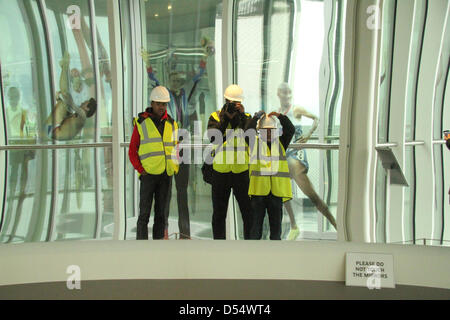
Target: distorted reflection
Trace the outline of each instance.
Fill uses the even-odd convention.
[[[278,88],[278,95],[280,102],[279,112],[287,116],[293,123],[295,127],[295,134],[293,139],[293,143],[305,143],[309,140],[313,133],[317,129],[319,122],[319,118],[301,106],[293,105],[292,100],[292,91],[287,83],[282,83]],[[293,180],[301,190],[312,202],[320,213],[325,216],[336,229],[336,222],[327,205],[320,197],[315,190],[313,185],[307,175],[309,169],[309,165],[307,157],[306,150],[300,149],[288,148],[286,152],[290,173]],[[290,221],[291,229],[288,236],[288,240],[295,240],[298,236],[300,232],[295,219],[294,211],[292,207],[291,201],[283,203],[288,213]],[[313,120],[313,124],[308,132],[303,132],[303,128],[301,122],[303,117],[309,118]]]

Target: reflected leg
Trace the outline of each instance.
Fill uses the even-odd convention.
[[[290,221],[291,230],[292,229],[296,229],[298,228],[295,217],[294,212],[292,206],[291,200],[284,202],[284,206],[288,214]]]
[[[28,164],[29,158],[28,160],[26,153],[29,151],[20,151],[23,152],[23,159],[21,165],[20,182],[19,191],[18,202],[16,210],[16,216],[11,234],[14,235],[16,234],[18,226],[20,222],[21,215],[22,213],[23,203],[25,199],[25,192],[26,186],[28,179]]]
[[[189,178],[189,165],[182,163],[179,167],[179,171],[175,178],[177,194],[178,218],[178,225],[181,239],[190,239],[190,224],[188,202],[188,191],[187,193]]]
[[[252,196],[251,199],[252,213],[253,213],[251,230],[250,233],[250,239],[255,240],[261,240],[264,220],[266,208],[264,198],[266,197],[260,196]]]
[[[221,174],[213,171],[212,196],[213,211],[212,220],[213,238],[225,240],[226,238],[226,219],[229,199],[231,191],[231,186],[229,182],[228,174]]]
[[[8,197],[7,201],[8,207],[6,214],[4,223],[2,228],[6,234],[8,232],[8,228],[11,223],[14,225],[17,218],[17,214],[14,214],[14,218],[13,215],[14,200],[15,200],[17,184],[19,179],[19,165],[21,162],[20,151],[9,151],[9,165],[10,171],[8,179]],[[15,234],[12,230],[9,235],[7,242],[11,242]]]
[[[268,208],[268,212],[270,228],[270,240],[281,240],[282,213],[282,198],[274,196],[275,195],[271,194],[266,198]]]
[[[250,239],[250,233],[252,226],[252,208],[250,198],[248,194],[249,186],[249,177],[248,170],[244,172],[239,174],[233,174],[232,182],[233,190],[234,195],[237,201],[242,215],[244,234],[244,239]]]
[[[306,168],[300,161],[288,158],[289,168],[292,168],[291,174],[299,187],[302,191],[313,203],[316,207],[329,221],[336,229],[336,223],[335,219],[329,210],[328,207],[315,191],[313,186],[308,177],[306,173],[307,172]]]

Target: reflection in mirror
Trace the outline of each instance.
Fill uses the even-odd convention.
[[[177,123],[178,127],[189,131],[193,136],[194,132],[194,122],[205,127],[210,114],[217,109],[215,78],[215,39],[220,1],[213,0],[203,1],[180,1],[176,2],[164,0],[145,2],[145,9],[142,13],[145,17],[145,38],[140,54],[146,67],[148,95],[154,86],[163,85],[169,89],[171,100],[168,105],[167,112]],[[192,238],[194,231],[196,237],[208,237],[208,233],[198,233],[196,225],[203,223],[207,215],[207,211],[203,204],[210,195],[209,185],[205,185],[201,177],[200,165],[181,163],[178,174],[174,176],[171,190],[172,198],[165,211],[165,239],[173,234],[172,230],[177,230],[180,238]],[[202,139],[202,130],[196,130],[201,136],[196,138]]]
[[[235,36],[236,52],[237,81],[244,89],[246,111],[252,114],[260,110],[267,112],[277,111],[288,116],[297,129],[292,144],[317,143],[330,145],[328,150],[316,150],[293,145],[286,150],[294,194],[294,199],[284,203],[283,233],[282,239],[292,240],[301,239],[336,239],[336,217],[338,174],[338,152],[333,150],[339,141],[339,132],[343,77],[342,64],[343,40],[343,27],[345,19],[345,1],[254,1],[249,5],[250,1],[239,0],[236,7],[236,32]],[[304,213],[314,213],[313,223]]]

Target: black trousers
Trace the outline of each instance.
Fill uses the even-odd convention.
[[[253,211],[253,222],[251,230],[251,236],[250,236],[252,240],[260,240],[262,236],[263,225],[266,212],[267,211],[269,219],[270,231],[270,240],[281,240],[282,212],[282,198],[274,196],[271,192],[268,196],[251,196],[251,203]]]
[[[250,199],[248,195],[249,181],[249,175],[248,171],[239,174],[229,173],[219,173],[213,170],[212,183],[212,192],[213,214],[212,219],[213,239],[226,239],[226,219],[229,199],[231,191],[233,188],[233,193],[238,203],[242,215],[244,234],[244,239],[250,239],[250,231],[252,223],[252,216]]]
[[[165,172],[159,175],[151,175],[151,174],[140,176],[141,185],[140,190],[140,194],[139,215],[137,223],[137,240],[143,240],[148,239],[148,226],[153,199],[155,199],[153,231],[153,239],[163,239],[164,237],[165,218],[164,213],[168,195],[171,185],[171,178]]]
[[[176,185],[177,196],[178,218],[178,225],[181,239],[190,238],[190,221],[188,203],[188,194],[189,170],[190,169],[189,164],[182,163],[179,167],[179,172],[174,177]],[[170,188],[165,209],[165,228],[168,228],[168,222],[170,205],[170,201],[172,193],[172,188]]]

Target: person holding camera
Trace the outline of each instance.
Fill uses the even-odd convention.
[[[250,239],[251,221],[251,206],[250,199],[248,195],[249,181],[249,175],[248,146],[245,140],[244,131],[247,127],[251,118],[250,114],[246,113],[242,104],[243,98],[243,90],[238,85],[234,84],[227,87],[224,94],[226,102],[220,111],[213,112],[210,116],[208,123],[208,129],[209,137],[215,145],[212,154],[214,158],[212,166],[212,199],[213,207],[212,226],[214,239],[226,239],[226,220],[229,198],[232,189],[237,201],[242,215],[244,234],[244,239]],[[218,142],[212,139],[212,129],[219,130],[222,136],[222,140]]]

